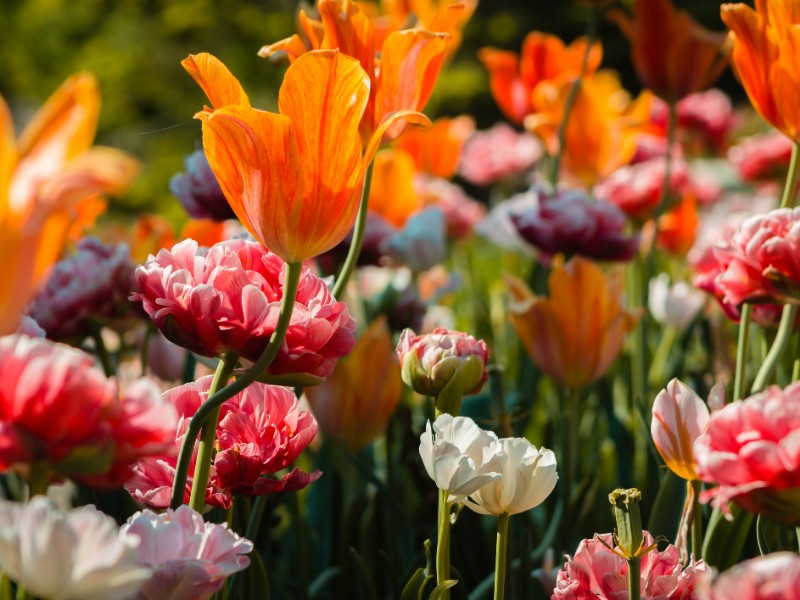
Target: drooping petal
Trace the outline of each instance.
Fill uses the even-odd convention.
[[[191,55],[185,59],[181,63],[184,68],[200,86],[206,94],[214,109],[218,109],[227,106],[250,106],[249,100],[240,83],[223,63],[213,55],[206,53],[202,53],[195,55]]]

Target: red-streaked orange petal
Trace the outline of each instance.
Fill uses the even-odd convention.
[[[290,37],[271,44],[262,46],[257,53],[261,58],[268,58],[280,53],[284,53],[288,59],[290,63],[297,59],[301,55],[308,51],[308,49],[300,36],[296,34]]]
[[[369,141],[364,153],[362,169],[362,177],[381,145],[385,133],[402,120],[404,125],[414,125],[424,127],[431,127],[431,120],[425,115],[416,111],[406,110],[400,110],[385,116],[383,120],[378,126]]]
[[[213,108],[217,109],[223,107],[236,105],[250,107],[250,102],[240,83],[219,59],[209,53],[202,53],[195,55],[190,55],[180,63],[184,68],[200,86],[206,94]]]
[[[352,0],[319,0],[318,7],[324,30],[324,36],[320,47],[324,49],[338,49],[344,54],[357,60],[371,79],[374,73],[375,49],[373,28],[368,18]]]

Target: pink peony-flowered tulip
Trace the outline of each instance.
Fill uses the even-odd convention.
[[[573,556],[568,556],[563,568],[558,572],[556,585],[551,600],[628,600],[627,580],[628,565],[625,559],[609,550],[606,545],[613,547],[612,534],[595,534],[594,538],[582,540]],[[687,600],[693,597],[693,591],[699,575],[709,571],[703,560],[692,560],[685,568],[681,563],[678,550],[671,544],[663,551],[652,550],[641,557],[641,600]],[[648,548],[654,541],[651,535],[645,531],[643,545]]]
[[[557,254],[578,255],[599,260],[624,261],[630,260],[635,254],[639,244],[639,236],[627,234],[627,219],[624,213],[611,203],[598,199],[591,202],[581,190],[560,190],[552,194],[540,189],[537,206],[511,213],[510,217],[520,236],[549,257]]]
[[[459,174],[470,183],[477,185],[489,185],[503,179],[522,175],[533,167],[543,155],[542,144],[530,133],[519,133],[508,124],[500,123],[487,130],[473,133],[464,145],[459,166]]]
[[[678,127],[687,133],[697,136],[713,148],[723,148],[732,128],[736,125],[736,121],[731,100],[729,96],[719,89],[713,88],[703,91],[694,93],[685,97],[677,103],[676,107]],[[668,115],[668,105],[660,99],[656,99],[653,104],[652,122],[666,131]],[[685,143],[692,140],[683,140]]]
[[[130,299],[142,302],[146,312],[169,340],[201,355],[214,356],[230,351],[254,361],[261,355],[275,329],[283,293],[284,261],[257,243],[238,240],[223,241],[202,253],[194,240],[184,240],[169,250],[163,249],[136,270],[136,291]],[[355,322],[344,303],[335,301],[323,281],[304,268],[302,273],[289,329],[281,349],[269,369],[272,374],[304,373],[317,378],[325,378],[332,372],[337,359],[347,354],[354,345]]]
[[[147,509],[130,517],[120,530],[120,536],[138,537],[140,542],[137,551],[138,564],[152,569],[153,575],[138,594],[137,600],[207,600],[223,586],[227,577],[246,568],[250,561],[246,555],[253,550],[253,543],[228,529],[227,525],[204,522],[202,515],[184,505],[175,510],[169,510],[159,515]]]
[[[776,179],[784,177],[790,163],[793,141],[781,132],[773,131],[768,133],[745,138],[728,150],[728,158],[744,181],[753,181],[767,179]]]
[[[699,597],[703,600],[795,600],[800,597],[800,556],[792,552],[777,552],[745,561],[722,573],[705,589],[700,590]]]
[[[212,506],[227,508],[231,506],[233,493],[254,496],[301,489],[321,476],[321,472],[306,473],[296,468],[280,478],[270,477],[289,467],[316,435],[317,425],[310,412],[299,410],[296,396],[287,388],[254,383],[222,405],[216,433],[216,450],[206,493],[206,502]],[[163,508],[169,506],[171,489],[175,474],[176,454],[169,456],[143,459],[134,466],[134,475],[124,486],[136,500],[151,508]],[[180,448],[190,419],[207,398],[212,376],[168,390],[163,397],[174,406],[181,417],[173,440],[175,449]],[[184,499],[187,503],[190,497],[193,468],[190,468]]]
[[[718,485],[700,495],[703,501],[711,501],[725,512],[731,500],[743,508],[792,525],[800,525],[800,382],[783,389],[775,386],[742,401],[733,402],[712,414],[705,432],[694,444],[694,455],[700,480]]]
[[[31,467],[44,468],[50,481],[64,475],[96,487],[117,487],[123,484],[130,474],[131,465],[142,456],[161,455],[171,450],[177,418],[174,408],[161,400],[159,391],[154,383],[145,379],[134,382],[120,397],[116,383],[108,379],[95,367],[91,356],[68,346],[22,335],[0,337],[0,404],[0,470],[15,470],[27,476]]]

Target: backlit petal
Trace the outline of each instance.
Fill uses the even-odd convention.
[[[236,105],[250,107],[250,102],[240,83],[223,63],[213,55],[206,53],[201,53],[196,55],[191,55],[185,59],[181,63],[184,68],[200,86],[206,94],[213,108],[217,109],[222,107]]]

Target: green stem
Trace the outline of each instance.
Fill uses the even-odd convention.
[[[671,182],[673,159],[673,150],[676,142],[677,122],[677,107],[675,102],[669,102],[668,107],[667,136],[664,177],[660,202],[654,215],[657,234],[657,219],[669,208],[671,192]],[[650,255],[654,254],[651,248]]]
[[[99,324],[90,321],[88,326],[91,336],[95,343],[95,351],[99,359],[105,375],[107,377],[111,377],[115,375],[115,371],[112,359],[106,347],[102,337],[101,328]]]
[[[150,342],[155,329],[152,321],[148,321],[146,325],[145,331],[141,346],[140,352],[141,376],[144,377],[147,375],[148,358]]]
[[[781,200],[780,208],[792,208],[797,188],[798,175],[800,174],[800,143],[795,141],[792,147],[790,163],[786,181]]]
[[[631,304],[633,309],[641,309],[642,316],[633,333],[631,363],[632,370],[631,374],[633,407],[636,401],[645,403],[647,394],[648,359],[647,354],[647,296],[648,292],[647,269],[647,257],[637,257],[634,262],[630,264],[630,282]]]
[[[798,309],[798,305],[790,304],[785,304],[782,314],[781,319],[775,339],[756,377],[750,393],[756,393],[762,391],[768,384],[787,345],[791,335]]]
[[[699,498],[702,487],[702,483],[698,480],[694,480],[690,482],[694,492],[692,513],[693,517],[691,532],[691,546],[695,561],[702,559],[703,530],[702,513]]]
[[[597,35],[599,11],[594,8],[590,13],[587,23],[587,45],[582,59],[581,68],[578,76],[573,82],[568,93],[564,106],[564,110],[558,131],[558,147],[556,153],[553,158],[550,176],[550,181],[553,187],[557,186],[559,175],[560,165],[566,146],[567,128],[569,119],[575,103],[579,94],[593,44]]]
[[[436,556],[436,565],[437,585],[441,584],[449,579],[450,573],[450,511],[448,503],[448,492],[442,489],[439,494],[439,521]],[[449,600],[449,591],[445,590],[442,596],[443,600]]]
[[[800,526],[799,526],[795,528],[795,531],[798,543],[798,548],[800,552]]]
[[[308,560],[309,556],[308,545],[308,533],[300,512],[299,502],[297,493],[290,493],[286,495],[295,531],[298,567],[299,589],[299,598],[302,600],[307,600],[308,596],[309,576],[309,567]]]
[[[198,447],[189,506],[199,513],[203,512],[205,505],[205,498],[216,437],[216,430],[221,406],[217,406],[202,426],[201,438]],[[236,364],[238,357],[235,353],[228,353],[220,360],[207,395],[212,396],[225,386]]]
[[[245,538],[255,543],[266,506],[270,496],[268,495],[257,496],[249,513],[248,521],[244,535]],[[229,589],[228,594],[230,598],[237,598],[243,572],[236,572],[231,578],[229,582]],[[254,568],[259,568],[259,565],[263,566],[259,560]]]
[[[641,558],[632,558],[628,560],[628,578],[629,600],[641,600],[641,593],[640,589],[641,585]]]
[[[790,384],[800,379],[800,334],[797,334],[797,340],[795,350],[795,354],[793,362],[792,376]]]
[[[659,344],[652,360],[648,375],[648,380],[651,386],[659,386],[664,380],[664,372],[672,349],[677,338],[678,331],[676,327],[670,325],[666,325],[663,331]]]
[[[274,331],[264,351],[257,361],[244,373],[233,382],[208,398],[200,407],[190,421],[178,458],[171,500],[171,508],[176,509],[182,504],[194,443],[203,425],[213,412],[226,401],[242,391],[257,379],[270,365],[280,350],[290,323],[302,268],[302,263],[287,263],[286,272],[279,317]]]
[[[39,461],[31,464],[27,481],[29,492],[29,499],[39,495],[46,496],[51,479],[52,472],[47,464]]]
[[[736,368],[734,381],[733,400],[743,399],[744,387],[746,379],[746,360],[749,341],[749,335],[753,306],[749,303],[743,303],[741,310],[736,358]]]
[[[18,600],[31,600],[32,596],[26,592],[26,587],[20,584],[17,587],[15,599]]]
[[[507,558],[508,532],[510,516],[508,513],[503,513],[498,518],[498,525],[496,543],[495,580],[493,600],[503,600],[505,593],[505,579]]]
[[[340,299],[340,295],[343,293],[352,274],[355,269],[362,246],[367,222],[369,197],[373,172],[374,160],[369,166],[366,171],[360,204],[354,227],[354,231],[351,243],[345,261],[332,289],[332,294],[336,299]]]

